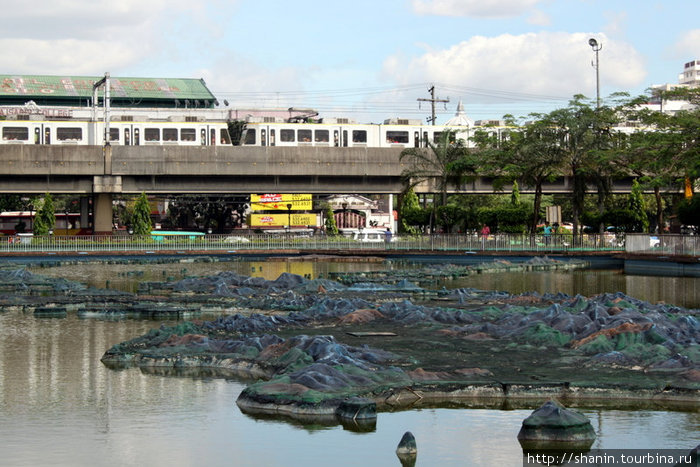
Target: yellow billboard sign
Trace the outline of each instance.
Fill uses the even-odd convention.
[[[276,210],[287,211],[312,210],[312,194],[250,194],[250,205],[252,211],[263,211]]]
[[[308,226],[313,227],[317,226],[317,214],[299,213],[294,213],[290,214],[250,214],[250,227],[280,227],[288,225],[288,221],[291,226],[297,227],[302,226]]]

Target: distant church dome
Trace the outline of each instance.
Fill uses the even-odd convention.
[[[463,104],[461,98],[457,107],[457,111],[454,117],[449,120],[444,125],[450,127],[463,126],[470,127],[474,126],[474,121],[469,118],[465,113]]]

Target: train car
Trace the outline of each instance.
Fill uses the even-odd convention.
[[[450,128],[443,126],[424,125],[418,120],[395,119],[387,120],[382,124],[359,124],[347,119],[327,119],[318,123],[302,123],[251,121],[247,122],[241,138],[241,145],[260,146],[266,147],[273,146],[353,147],[377,147],[396,148],[427,147],[429,142],[437,142],[442,132],[449,129],[457,131],[457,137],[467,141],[474,132],[474,128]],[[500,131],[498,128],[489,131]]]
[[[231,140],[228,130],[226,114],[215,109],[159,109],[125,108],[111,112],[109,126],[109,136],[110,144],[119,145],[163,145],[196,146],[231,145]],[[104,143],[105,123],[91,109],[82,107],[55,109],[44,108],[32,104],[21,108],[5,109],[1,114],[6,116],[0,123],[0,144],[96,145],[100,145]]]
[[[31,232],[35,216],[37,211],[7,211],[0,213],[0,234],[7,235],[14,235],[24,232]],[[81,226],[80,221],[81,217],[80,213],[71,213],[55,212],[56,223],[52,231],[56,235],[81,235],[90,234],[91,230],[86,226]]]

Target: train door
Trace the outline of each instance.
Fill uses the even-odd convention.
[[[261,142],[261,146],[267,146],[267,131],[265,128],[261,128],[260,133]]]
[[[140,132],[139,128],[133,128],[133,145],[137,146],[140,145]]]
[[[423,133],[423,147],[428,147],[429,140],[428,133],[429,132],[425,131]]]
[[[210,135],[210,139],[209,137],[210,143],[210,145],[215,146],[217,143],[216,133],[216,129],[212,128],[211,127],[209,131]]]
[[[34,127],[34,144],[51,144],[51,133],[50,126],[46,124],[41,124]]]
[[[124,144],[127,146],[131,145],[131,128],[127,127],[125,128],[124,129]]]
[[[342,146],[344,147],[348,147],[348,131],[346,130],[342,130]]]

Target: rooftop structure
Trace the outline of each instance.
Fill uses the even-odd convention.
[[[461,98],[457,107],[457,111],[454,117],[448,120],[444,125],[450,127],[457,126],[461,126],[474,127],[474,121],[469,118],[465,113],[463,104]]]
[[[678,76],[679,84],[686,85],[692,87],[700,86],[700,60],[693,60],[684,64],[684,71]]]
[[[217,103],[216,99],[202,79],[149,78],[111,77],[111,106],[116,107],[183,108],[213,108]],[[0,105],[23,105],[30,100],[41,106],[65,106],[82,107],[92,105],[93,85],[103,77],[77,76],[11,75],[0,75]]]

